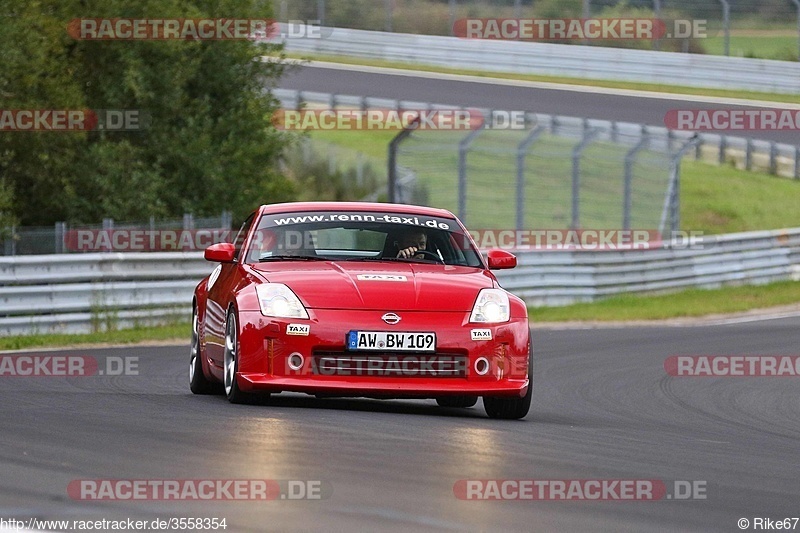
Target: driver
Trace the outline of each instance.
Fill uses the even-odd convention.
[[[399,251],[396,257],[408,259],[412,258],[421,259],[425,256],[416,252],[426,250],[427,242],[427,236],[424,230],[413,228],[403,232],[398,239],[397,244]]]

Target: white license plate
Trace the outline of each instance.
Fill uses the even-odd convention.
[[[429,332],[386,332],[364,331],[349,331],[347,339],[347,348],[352,351],[402,351],[425,352],[436,352],[436,334]]]

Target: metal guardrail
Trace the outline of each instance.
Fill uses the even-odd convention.
[[[84,332],[112,327],[121,328],[188,318],[193,288],[199,280],[213,269],[213,264],[206,262],[200,253],[117,253],[70,255],[24,256],[0,259],[0,335],[58,332]],[[671,247],[633,251],[518,251],[519,265],[515,270],[497,272],[502,285],[523,298],[530,305],[562,305],[579,301],[592,301],[605,296],[626,292],[637,293],[695,287],[711,288],[729,284],[756,284],[789,279],[800,281],[800,228],[766,231],[706,237],[692,248]]]
[[[589,302],[613,294],[665,291],[688,288],[716,288],[724,285],[747,284],[760,284],[783,280],[800,281],[800,228],[785,230],[754,232],[704,237],[692,247],[676,246],[650,250],[629,251],[522,252],[518,254],[519,267],[498,276],[505,288],[520,296],[530,305],[564,305],[577,302]]]
[[[800,63],[758,59],[572,45],[507,41],[473,40],[451,37],[394,33],[337,28],[324,28],[321,33],[326,37],[317,39],[305,38],[286,40],[286,50],[292,52],[376,59],[397,62],[496,72],[503,72],[674,85],[794,94],[800,94]]]
[[[158,323],[171,319],[188,320],[192,292],[198,281],[213,269],[213,265],[203,260],[201,253],[95,253],[91,254],[20,256],[0,259],[0,335],[13,335],[56,332],[61,333],[75,333],[112,328],[121,328]]]

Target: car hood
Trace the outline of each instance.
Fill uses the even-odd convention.
[[[268,281],[287,285],[295,292],[307,308],[318,309],[355,309],[397,311],[471,311],[480,289],[494,287],[493,276],[484,270],[467,267],[414,263],[403,263],[379,264],[356,262],[334,262],[290,263],[258,263],[251,266]]]

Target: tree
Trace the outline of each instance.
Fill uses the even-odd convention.
[[[2,181],[0,181],[0,240],[8,237],[8,229],[15,225],[17,221],[12,213],[13,205],[13,195],[11,189]]]
[[[25,225],[41,225],[64,219],[74,223],[96,222],[105,217],[127,220],[182,215],[185,211],[207,216],[228,208],[239,218],[260,203],[288,200],[295,196],[291,183],[274,169],[285,138],[269,124],[277,103],[265,89],[282,74],[282,62],[261,62],[258,56],[281,52],[274,45],[256,44],[247,40],[98,41],[73,39],[66,30],[71,20],[83,18],[207,18],[270,19],[270,4],[254,0],[45,0],[34,2],[0,0],[5,17],[0,29],[0,96],[3,109],[58,109],[133,110],[149,121],[147,129],[134,132],[0,132],[0,175],[15,197],[13,213]]]

